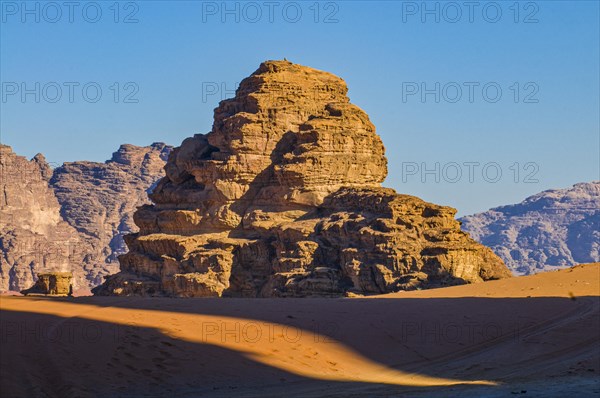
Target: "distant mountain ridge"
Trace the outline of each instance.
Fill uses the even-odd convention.
[[[102,282],[105,276],[118,270],[117,256],[127,251],[122,236],[136,230],[132,217],[136,207],[148,203],[147,192],[164,174],[163,168],[172,148],[164,143],[155,143],[146,147],[124,144],[105,163],[84,161],[68,162],[53,170],[40,153],[31,160],[16,155],[9,146],[0,145],[0,188],[3,193],[0,204],[0,291],[19,290],[30,287],[40,271],[72,271],[74,276],[75,289],[88,290]]]
[[[547,190],[527,198],[521,203],[494,208],[484,212],[460,218],[462,229],[470,234],[474,239],[489,247],[502,258],[508,267],[517,275],[522,275],[571,266],[576,264],[600,261],[600,180],[587,183],[578,183],[567,189],[555,189]]]

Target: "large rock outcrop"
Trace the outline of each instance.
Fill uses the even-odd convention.
[[[568,189],[560,189],[548,190],[532,196],[517,204],[498,207],[491,210],[462,218],[463,229],[480,242],[492,248],[496,254],[500,256],[514,273],[523,275],[571,266],[576,264],[600,261],[600,180],[588,183],[579,183]]]
[[[172,148],[162,143],[156,143],[146,147],[122,145],[109,161],[102,163],[80,161],[65,164],[52,170],[40,153],[30,161],[13,153],[9,146],[0,145],[0,185],[3,193],[0,210],[0,291],[18,291],[31,287],[40,272],[68,271],[73,273],[73,288],[80,293],[84,293],[102,282],[105,276],[118,271],[117,255],[127,252],[122,235],[136,231],[132,216],[136,207],[149,202],[147,193],[164,174],[163,167]]]
[[[120,257],[121,272],[110,277],[94,293],[117,295],[220,296],[270,297],[275,296],[338,296],[350,291],[364,294],[487,280],[511,276],[500,259],[461,231],[452,208],[434,205],[380,186],[387,173],[383,144],[365,112],[349,102],[345,82],[334,75],[285,61],[268,61],[241,83],[233,99],[222,101],[216,110],[212,132],[187,138],[171,155],[165,167],[166,175],[150,196],[154,204],[141,207],[133,216],[140,232],[124,237],[130,251]]]

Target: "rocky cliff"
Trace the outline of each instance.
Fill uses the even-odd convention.
[[[37,278],[38,273],[44,271],[74,271],[76,288],[85,284],[85,276],[81,269],[80,263],[83,256],[81,249],[81,241],[76,230],[60,217],[60,205],[48,183],[53,171],[40,153],[30,160],[15,154],[9,146],[0,145],[0,185],[2,192],[0,200],[0,291],[18,291],[32,286]]]
[[[132,215],[136,207],[148,202],[147,194],[150,187],[164,175],[163,168],[171,148],[160,142],[147,147],[124,145],[106,163],[80,162],[67,163],[52,171],[42,155],[38,155],[30,161],[13,153],[11,147],[0,145],[0,184],[3,194],[0,211],[0,248],[1,254],[0,291],[14,290],[18,291],[32,286],[39,272],[62,271],[72,271],[74,277],[73,286],[76,291],[88,290],[102,282],[105,276],[118,271],[117,256],[126,251],[122,236],[136,230],[132,220]]]
[[[83,266],[90,286],[96,286],[103,282],[105,276],[119,271],[117,256],[126,252],[123,235],[137,231],[133,221],[133,214],[137,207],[149,202],[148,194],[155,184],[164,174],[163,167],[172,148],[162,143],[155,143],[147,147],[140,147],[132,145],[121,145],[118,151],[114,153],[111,159],[104,163],[82,161],[66,163],[55,169],[50,183],[61,205],[61,213],[64,219],[80,233],[86,255],[83,261]]]
[[[517,204],[494,208],[488,211],[462,218],[463,229],[480,242],[492,248],[516,274],[527,274],[571,266],[575,264],[600,261],[600,181],[586,183],[579,183],[568,189],[548,190],[532,196]]]
[[[111,295],[226,296],[264,297],[279,296],[338,296],[350,292],[365,294],[479,281],[507,277],[511,274],[498,257],[461,231],[452,208],[435,205],[379,186],[388,173],[383,145],[366,113],[348,101],[346,82],[331,74],[284,61],[268,61],[241,83],[233,99],[222,101],[216,110],[211,132],[190,137],[174,150],[165,167],[166,175],[150,196],[154,204],[141,207],[133,216],[140,231],[124,237],[130,252],[119,257],[121,271],[107,279],[94,293]]]

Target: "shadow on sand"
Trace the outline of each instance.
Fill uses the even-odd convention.
[[[179,396],[184,397],[220,396],[497,396],[529,390],[529,397],[550,376],[584,378],[592,388],[598,377],[599,341],[597,334],[599,297],[581,297],[574,300],[553,297],[533,298],[339,299],[185,299],[90,297],[51,299],[2,297],[1,323],[0,390],[3,397]]]

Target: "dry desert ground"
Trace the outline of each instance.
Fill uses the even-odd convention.
[[[127,297],[90,297],[60,298],[3,296],[0,300],[1,316],[0,396],[5,397],[283,397],[453,397],[523,397],[600,396],[600,264],[596,263],[559,271],[483,283],[362,298],[324,299],[182,299]]]

